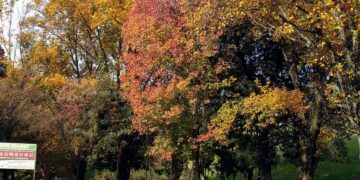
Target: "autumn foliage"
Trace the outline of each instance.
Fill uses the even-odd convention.
[[[344,142],[351,136],[359,133],[360,111],[360,45],[360,3],[356,0],[290,1],[250,0],[36,0],[23,2],[23,15],[15,17],[14,13],[20,1],[4,0],[0,2],[1,21],[0,32],[0,137],[3,141],[37,143],[39,148],[36,176],[42,179],[70,178],[83,180],[88,170],[96,172],[94,179],[114,179],[123,180],[141,178],[160,179],[165,174],[170,180],[215,178],[224,179],[243,173],[247,179],[271,180],[272,167],[284,161],[297,167],[300,180],[312,179],[320,162],[325,160],[344,161],[346,149]],[[2,174],[4,179],[29,177],[27,173],[4,170]],[[15,29],[13,21],[19,21]]]

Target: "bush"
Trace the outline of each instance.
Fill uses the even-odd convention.
[[[104,171],[97,172],[93,180],[115,180],[116,178],[116,173],[109,170],[102,170]]]
[[[131,170],[130,177],[131,180],[143,180],[150,179],[163,180],[167,180],[167,177],[164,175],[160,175],[157,173],[153,171],[139,170]]]

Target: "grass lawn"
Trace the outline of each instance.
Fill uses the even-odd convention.
[[[357,137],[353,136],[347,143],[348,151],[348,157],[349,161],[344,163],[334,162],[327,160],[320,162],[315,175],[315,180],[360,180],[360,169],[359,150],[359,146],[357,141]],[[272,171],[272,180],[295,180],[299,179],[297,170],[295,166],[285,161],[281,161]],[[238,175],[234,180],[245,180],[244,175]],[[211,178],[215,180],[217,178]]]
[[[355,180],[360,179],[360,161],[358,156],[359,152],[359,146],[357,141],[357,137],[353,136],[347,143],[348,150],[348,154],[349,162],[340,163],[338,162],[327,161],[327,160],[320,162],[318,167],[316,171],[315,178],[317,180]],[[296,167],[290,164],[283,162],[273,169],[273,180],[287,180],[298,179],[298,176]]]
[[[347,143],[348,151],[348,157],[349,161],[342,163],[337,162],[333,162],[329,160],[325,160],[320,162],[315,175],[315,180],[360,180],[360,173],[359,146],[357,141],[357,137],[353,136]],[[297,170],[295,166],[283,160],[272,170],[272,179],[277,180],[295,180],[299,179],[298,176]],[[87,179],[91,179],[90,177],[94,177],[95,172],[90,170],[87,174]],[[234,180],[243,180],[245,179],[243,175],[238,175]],[[212,179],[216,180],[216,178],[208,178]]]

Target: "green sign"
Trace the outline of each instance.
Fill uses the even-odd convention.
[[[35,144],[10,143],[0,143],[0,169],[16,169],[31,170],[35,170],[36,158],[36,153],[37,145]]]
[[[35,144],[29,144],[13,143],[0,143],[0,150],[4,149],[11,150],[25,150],[36,151],[37,145]]]

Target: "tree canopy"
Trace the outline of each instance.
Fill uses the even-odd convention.
[[[36,177],[43,179],[62,178],[80,180],[91,178],[96,179],[160,179],[164,176],[171,180],[183,178],[198,180],[210,177],[226,179],[241,172],[248,179],[271,180],[273,167],[285,160],[297,168],[299,178],[303,180],[314,179],[319,162],[330,159],[340,161],[346,157],[345,141],[352,136],[360,134],[360,11],[360,2],[356,0],[291,1],[269,0],[42,0],[0,0],[1,28],[0,47],[0,139],[5,142],[25,142],[38,144]],[[0,170],[3,179],[25,179],[30,177],[30,173],[11,170]],[[19,5],[23,7],[23,14],[15,14]]]

